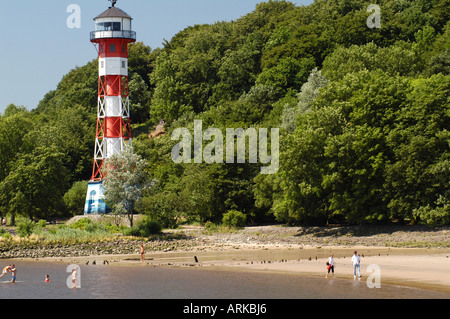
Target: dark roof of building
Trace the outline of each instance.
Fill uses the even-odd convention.
[[[127,13],[120,9],[115,7],[110,7],[110,8],[95,18],[96,19],[101,18],[112,17],[117,18],[115,17],[121,18],[125,18],[132,19]]]

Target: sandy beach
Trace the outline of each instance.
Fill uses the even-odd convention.
[[[353,253],[356,249],[361,257],[361,281],[366,281],[373,272],[368,270],[369,265],[379,265],[381,285],[386,284],[415,287],[448,293],[450,299],[450,254],[448,228],[438,230],[393,228],[375,231],[371,233],[352,228],[352,237],[348,235],[349,230],[341,228],[332,230],[328,228],[311,229],[270,226],[266,227],[251,227],[229,233],[209,233],[199,226],[180,230],[190,239],[184,239],[181,248],[175,242],[171,242],[164,251],[151,249],[155,243],[151,241],[143,241],[146,247],[145,262],[142,263],[138,245],[134,253],[124,254],[98,254],[82,257],[42,258],[36,259],[66,263],[93,264],[100,266],[114,266],[129,265],[153,267],[201,267],[206,270],[215,270],[275,272],[301,276],[321,277],[325,280],[334,280],[332,275],[325,279],[326,269],[326,262],[330,254],[334,254],[336,280],[354,280],[351,259]],[[340,245],[329,245],[333,242]],[[426,247],[419,247],[426,243]]]
[[[361,266],[362,280],[366,281],[374,271],[367,271],[369,265],[379,265],[381,283],[391,284],[436,290],[450,293],[450,276],[449,272],[450,266],[450,250],[441,251],[437,250],[432,251],[409,249],[392,249],[387,251],[383,249],[361,247],[356,249],[365,256],[361,258]],[[291,250],[276,249],[272,251],[266,251],[268,259],[261,260],[249,258],[241,258],[245,253],[239,255],[240,260],[226,261],[215,261],[207,262],[203,264],[218,267],[228,267],[234,269],[242,269],[258,271],[281,272],[300,275],[305,275],[325,278],[327,258],[316,258],[317,249],[307,249],[298,254]],[[351,259],[353,250],[336,247],[329,247],[322,250],[334,255],[335,267],[335,276],[329,275],[328,280],[335,278],[353,280],[353,269]],[[310,261],[308,255],[314,256]],[[301,257],[292,260],[296,255]],[[279,258],[269,258],[275,256]]]

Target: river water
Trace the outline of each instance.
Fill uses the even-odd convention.
[[[63,263],[35,262],[24,262],[16,261],[17,275],[17,283],[13,284],[7,282],[12,279],[10,273],[0,279],[0,299],[191,299],[331,299],[335,298],[342,299],[450,299],[450,294],[413,288],[385,285],[378,289],[369,289],[364,280],[358,281],[342,279],[329,280],[305,277],[300,275],[246,272],[239,271],[222,271],[200,268],[176,268],[141,266],[134,265],[130,266],[80,265],[81,289],[68,289],[66,281],[72,275],[67,270],[68,265]],[[47,273],[50,277],[50,283],[45,283],[44,278]],[[3,261],[3,265],[8,265],[8,261]]]

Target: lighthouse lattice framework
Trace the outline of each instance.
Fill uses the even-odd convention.
[[[93,172],[88,187],[87,198],[85,208],[85,214],[103,214],[107,212],[103,194],[102,181],[105,176],[104,167],[104,161],[113,155],[121,152],[127,143],[131,143],[131,131],[129,105],[128,72],[128,44],[136,41],[136,34],[132,29],[132,18],[126,13],[120,9],[115,7],[117,1],[113,0],[110,8],[95,18],[95,31],[91,32],[91,41],[96,47],[98,51],[99,74],[98,87],[98,111]]]

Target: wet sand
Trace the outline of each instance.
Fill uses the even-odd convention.
[[[450,261],[449,257],[450,251],[437,251],[393,249],[376,249],[358,248],[358,253],[365,256],[361,258],[361,266],[362,280],[366,281],[373,271],[368,271],[368,265],[376,265],[380,266],[381,283],[391,284],[421,288],[445,292],[450,294]],[[288,260],[289,253],[279,251],[276,259],[259,261],[255,260],[237,260],[230,262],[221,262],[215,264],[238,269],[247,269],[257,271],[268,271],[307,275],[325,278],[327,257],[316,257],[317,250],[303,251],[304,259]],[[353,269],[351,258],[353,250],[333,249],[324,249],[334,254],[335,272],[335,278],[353,279]],[[327,279],[332,279],[334,275],[330,274]],[[312,255],[310,259],[304,255]]]
[[[336,279],[353,280],[353,268],[350,259],[356,249],[361,257],[361,271],[363,276],[361,280],[365,281],[372,273],[367,271],[367,267],[372,264],[379,266],[381,271],[381,283],[420,288],[448,293],[450,299],[450,262],[449,227],[433,230],[419,226],[409,227],[398,227],[394,226],[376,227],[293,227],[271,226],[248,227],[233,232],[208,232],[202,227],[189,226],[182,229],[169,231],[173,234],[180,234],[181,238],[173,241],[145,240],[133,242],[135,246],[134,253],[103,254],[98,252],[88,257],[55,257],[21,260],[62,262],[67,264],[96,265],[112,266],[131,265],[153,267],[196,268],[216,270],[264,272],[271,272],[326,279],[326,262],[330,254],[334,254]],[[142,263],[139,253],[141,243],[146,245],[145,263]],[[434,247],[432,248],[408,248],[410,247]],[[161,249],[161,242],[165,248]]]

